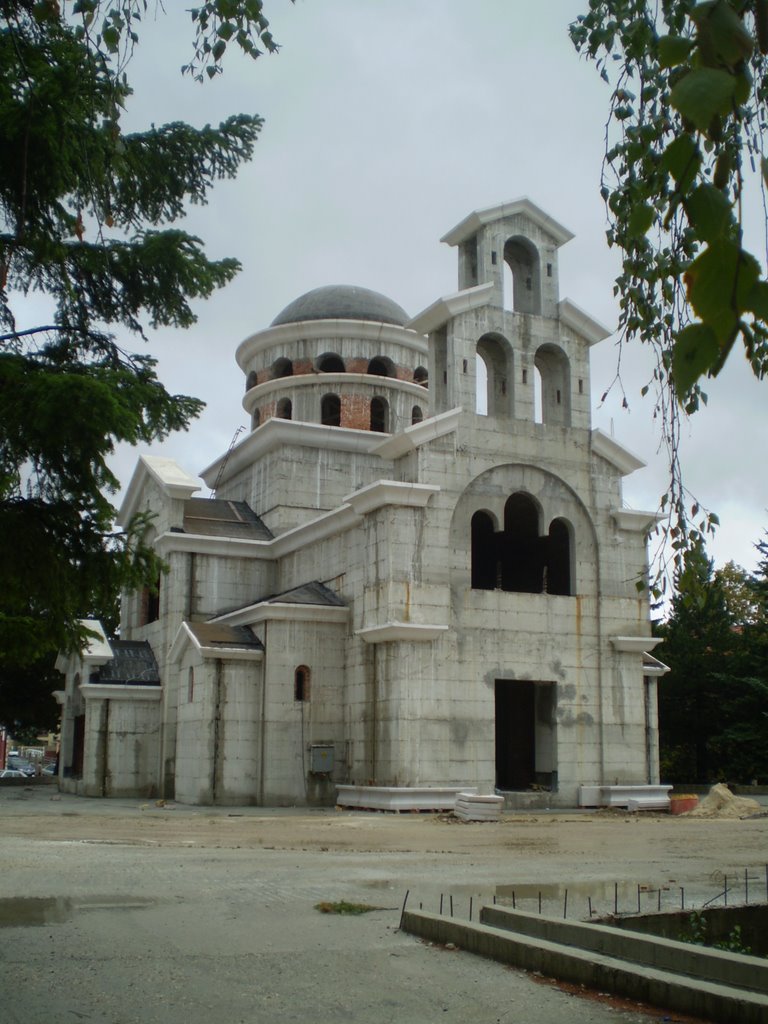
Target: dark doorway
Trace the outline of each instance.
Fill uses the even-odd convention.
[[[502,790],[517,790],[528,789],[536,780],[535,735],[535,684],[530,681],[506,680],[495,680],[495,736],[496,788]]]

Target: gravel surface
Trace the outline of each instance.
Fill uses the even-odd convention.
[[[599,911],[644,908],[679,905],[683,887],[687,907],[713,897],[724,882],[743,888],[745,871],[752,900],[765,898],[768,819],[730,820],[574,812],[509,815],[497,823],[458,823],[448,815],[395,815],[299,809],[197,808],[122,800],[95,800],[58,795],[55,785],[0,787],[0,973],[3,996],[0,1019],[9,1024],[79,1021],[115,1024],[191,1024],[300,1021],[413,1022],[449,1021],[533,1024],[681,1020],[674,1015],[560,987],[457,950],[427,945],[397,930],[405,892],[410,903],[464,917],[483,900],[499,899],[533,909],[541,895],[543,910],[560,913],[567,888],[569,916],[586,916],[588,901]],[[316,903],[341,900],[370,904],[380,909],[355,917],[319,914]]]

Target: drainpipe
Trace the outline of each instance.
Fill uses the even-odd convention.
[[[372,646],[373,650],[372,659],[372,687],[371,720],[372,735],[371,740],[371,783],[376,786],[377,780],[377,731],[378,709],[378,644],[374,643]]]
[[[266,695],[268,656],[267,634],[268,630],[268,622],[264,621],[263,635],[264,657],[262,661],[262,684],[261,707],[259,767],[259,805],[264,806],[265,782],[265,745],[266,725],[265,721],[266,705]]]
[[[223,665],[221,659],[215,659],[215,685],[213,726],[213,748],[211,772],[211,785],[212,803],[216,804],[218,796],[220,769],[219,762],[221,731],[221,701]]]
[[[195,592],[196,570],[196,554],[192,551],[189,555],[189,563],[188,574],[189,576],[187,590],[187,604],[185,616],[187,621],[191,621],[195,611]]]
[[[109,736],[110,699],[104,700],[104,711],[102,723],[102,731],[103,739],[101,765],[101,776],[100,785],[102,798],[108,795],[108,770]]]

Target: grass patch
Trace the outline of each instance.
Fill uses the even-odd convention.
[[[352,916],[359,915],[378,910],[386,909],[378,906],[344,901],[337,901],[335,902],[321,902],[315,905],[315,909],[321,913]]]

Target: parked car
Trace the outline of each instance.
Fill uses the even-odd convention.
[[[16,757],[8,757],[7,770],[15,770],[20,772],[27,777],[34,777],[36,774],[35,766],[30,762],[24,759]]]
[[[30,777],[26,773],[17,769],[4,769],[0,771],[0,779],[12,778],[15,779],[25,779]]]

